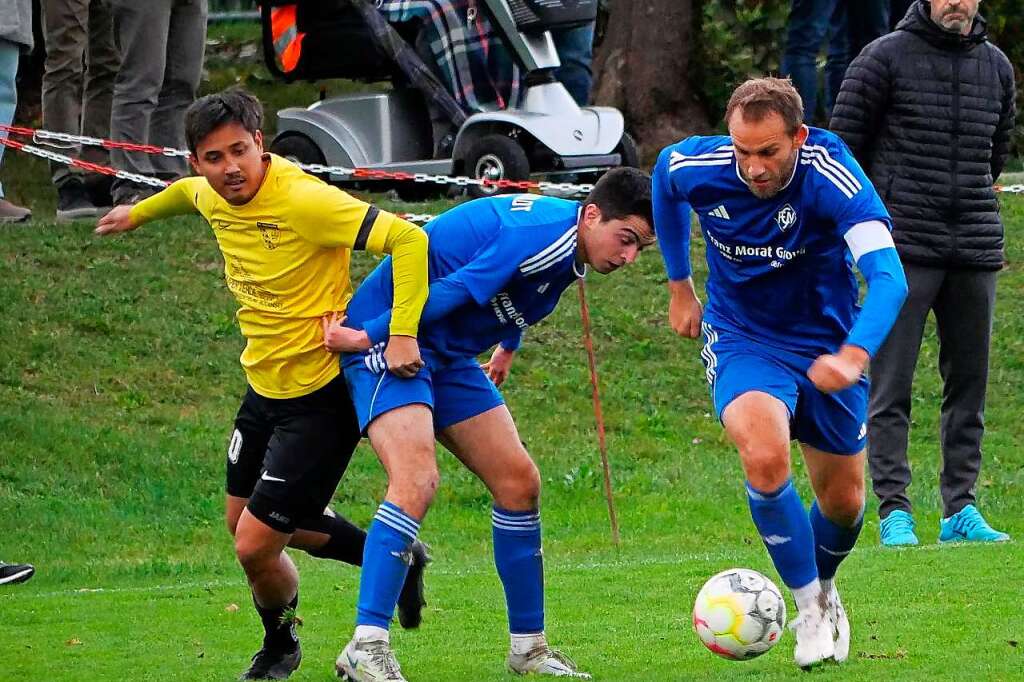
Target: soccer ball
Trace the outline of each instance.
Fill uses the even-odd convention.
[[[774,646],[781,637],[786,620],[785,602],[778,588],[764,575],[749,569],[735,568],[718,573],[707,581],[697,595],[693,611],[693,625],[702,643],[711,651],[729,660],[746,660],[762,655]]]

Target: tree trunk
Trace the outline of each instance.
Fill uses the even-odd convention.
[[[595,81],[594,98],[596,103],[618,108],[625,116],[627,128],[641,145],[641,158],[650,163],[662,148],[692,134],[707,132],[710,128],[706,109],[698,99],[689,81],[689,64],[694,45],[693,36],[700,23],[700,0],[615,0],[611,5],[604,39],[596,51],[594,62]]]

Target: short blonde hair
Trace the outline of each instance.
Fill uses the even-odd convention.
[[[759,122],[772,113],[778,114],[783,120],[786,126],[787,134],[795,135],[803,122],[803,103],[799,94],[788,78],[762,77],[747,80],[735,89],[727,105],[724,120],[727,127],[734,112],[739,109],[744,121]]]

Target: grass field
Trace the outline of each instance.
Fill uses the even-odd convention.
[[[222,520],[224,450],[245,381],[236,361],[242,347],[215,243],[200,219],[180,219],[150,226],[124,238],[98,241],[87,223],[49,223],[54,201],[43,162],[12,155],[1,173],[12,199],[32,202],[41,221],[0,229],[0,560],[33,562],[38,575],[25,585],[0,587],[0,680],[231,680],[259,645],[259,624]],[[544,522],[549,636],[599,680],[788,679],[805,675],[792,665],[790,634],[774,652],[749,663],[728,663],[701,648],[688,623],[692,600],[706,577],[737,564],[775,575],[749,518],[738,463],[711,413],[697,344],[673,337],[665,320],[664,272],[656,252],[621,274],[588,280],[622,535],[620,548],[610,544],[575,291],[569,291],[556,315],[530,331],[505,394],[544,479]],[[855,630],[850,662],[810,673],[815,679],[1024,680],[1024,614],[1020,576],[1024,560],[1024,420],[1024,197],[1005,200],[1010,265],[1000,277],[984,468],[979,485],[980,505],[995,525],[1019,539],[1007,545],[938,547],[937,345],[929,326],[915,392],[912,456],[916,481],[911,489],[923,546],[897,551],[879,549],[873,502],[859,547],[842,568],[839,581]],[[501,589],[490,559],[489,498],[481,485],[441,450],[442,487],[421,535],[434,547],[425,620],[421,631],[393,635],[403,668],[410,680],[510,680],[502,665],[507,645]],[[333,660],[352,632],[358,570],[295,553],[302,577],[303,665],[293,680],[333,680]],[[385,489],[379,465],[364,445],[336,494],[336,509],[366,525]],[[210,88],[240,81],[268,98],[285,90],[260,77],[233,48],[222,52]],[[316,94],[309,86],[295,86],[288,96],[309,102]],[[356,257],[359,278],[374,265],[369,257]],[[798,457],[794,463],[806,502],[809,498]],[[386,205],[435,212],[443,206]]]
[[[36,563],[39,574],[29,583],[0,590],[0,680],[233,680],[257,646],[259,626],[221,521],[223,455],[231,419],[244,388],[233,303],[221,281],[221,261],[206,227],[198,219],[178,219],[115,240],[95,240],[88,224],[58,225],[43,221],[4,229],[0,265],[0,336],[6,349],[0,364],[0,558]],[[588,280],[623,535],[621,547],[610,547],[575,294],[570,290],[556,315],[530,332],[506,394],[543,476],[550,636],[601,680],[785,678],[802,675],[791,663],[791,637],[763,659],[741,664],[721,661],[701,649],[688,625],[691,600],[707,575],[736,564],[774,574],[748,517],[738,465],[711,414],[696,345],[673,338],[664,319],[664,276],[657,252],[622,274]],[[924,546],[904,551],[881,550],[872,513],[859,546],[839,575],[855,629],[851,662],[812,674],[853,679],[1023,679],[1020,542],[996,547],[938,547],[936,341],[929,331],[916,390],[912,455],[917,482],[912,489]],[[435,550],[424,627],[394,636],[406,672],[412,680],[502,680],[506,639],[501,593],[490,559],[488,498],[482,486],[442,451],[443,486],[422,534]],[[1022,391],[1024,367],[1021,249],[1024,201],[1008,199],[1009,268],[1001,275],[981,506],[998,526],[1020,538],[1024,532]],[[304,662],[295,680],[331,680],[333,659],[351,632],[358,571],[301,555]],[[372,453],[362,447],[337,494],[337,509],[366,524],[383,492],[383,478]],[[42,164],[16,158],[4,177],[40,178]],[[360,275],[373,264],[361,256]]]

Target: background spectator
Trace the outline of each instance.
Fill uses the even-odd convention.
[[[42,124],[44,129],[100,138],[109,137],[113,85],[120,61],[118,53],[114,46],[112,18],[104,0],[42,0],[41,8],[46,48],[45,70],[42,85]],[[63,164],[51,162],[52,179],[58,194],[57,221],[96,217],[110,207],[109,180],[107,176],[91,175],[88,181],[96,190],[91,198],[82,173]],[[71,154],[93,163],[109,165],[109,155],[104,149],[90,146],[80,150],[72,150]]]
[[[829,42],[824,75],[824,109],[826,121],[830,115],[851,57],[856,56],[865,45],[888,31],[888,11],[887,0],[792,0],[788,23],[786,42],[781,67],[782,74],[791,78],[803,101],[805,122],[809,124],[815,120],[818,107],[818,81],[817,60],[823,41]]]
[[[561,66],[555,73],[556,78],[564,85],[579,106],[586,106],[589,102],[593,79],[592,72],[593,46],[595,23],[591,22],[583,26],[553,31],[552,35]]]
[[[12,125],[17,99],[16,80],[20,53],[31,51],[33,44],[31,0],[0,0],[0,125]],[[6,199],[2,185],[0,185],[0,223],[24,222],[31,217],[31,210],[15,205]],[[4,147],[0,144],[0,162],[2,162]],[[6,137],[6,133],[0,133]]]
[[[122,57],[122,65],[115,81],[111,117],[111,137],[116,140],[179,148],[184,147],[184,112],[195,99],[202,71],[206,32],[207,0],[107,0],[113,16],[115,40]],[[151,156],[142,153],[112,150],[111,159],[115,167],[137,173],[172,180],[188,173],[185,161],[181,157]],[[154,191],[150,188],[119,179],[113,183],[114,204],[133,203]]]
[[[870,468],[875,492],[880,501],[881,539],[884,545],[918,544],[907,489],[912,479],[907,454],[913,377],[928,311],[935,313],[939,339],[939,368],[944,384],[941,423],[942,469],[940,487],[945,511],[939,540],[998,541],[1009,537],[990,528],[975,506],[975,485],[980,471],[989,353],[997,271],[1002,267],[1004,234],[993,184],[1007,160],[1015,115],[1014,73],[1006,56],[987,40],[986,21],[977,14],[979,0],[919,0],[894,32],[870,44],[851,65],[834,109],[831,128],[844,138],[881,193],[894,221],[893,237],[908,275],[909,295],[897,323],[873,361],[868,431]]]

